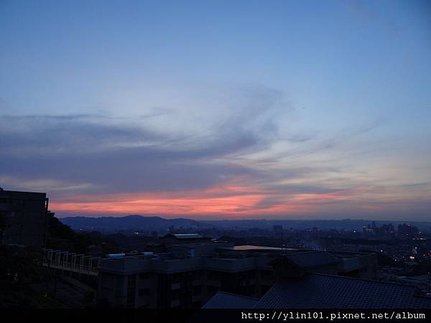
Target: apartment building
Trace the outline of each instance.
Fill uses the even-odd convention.
[[[11,191],[0,189],[0,238],[2,244],[15,244],[36,247],[42,247],[45,242],[47,231],[47,225],[48,199],[46,193]]]
[[[169,252],[163,253],[144,252],[138,255],[112,255],[100,260],[99,275],[98,300],[102,303],[118,307],[139,308],[199,308],[219,291],[259,298],[269,290],[275,282],[274,262],[281,256],[288,258],[290,262],[310,272],[321,273],[342,274],[347,275],[356,271],[358,277],[361,272],[367,273],[372,271],[376,264],[376,258],[368,257],[356,262],[357,268],[352,261],[355,257],[340,257],[323,251],[283,250],[275,248],[248,248],[244,250],[239,250],[224,242],[204,241],[190,235],[190,244],[182,241],[178,244],[173,239],[173,244],[168,247]],[[357,269],[363,266],[370,269],[361,271]],[[350,267],[346,266],[345,258],[349,260]]]

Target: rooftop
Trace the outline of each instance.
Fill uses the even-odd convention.
[[[384,309],[394,308],[403,309],[431,309],[431,298],[419,296],[415,287],[399,284],[320,274],[309,274],[300,279],[288,279],[275,283],[271,289],[259,300],[243,296],[219,292],[212,297],[204,306],[205,309],[236,308],[281,309],[291,308],[338,309]]]
[[[9,197],[22,198],[30,198],[28,197],[37,198],[44,198],[46,197],[46,193],[39,192],[35,192],[17,191],[13,191],[1,189],[0,191],[0,195]]]
[[[431,308],[431,299],[418,296],[417,291],[414,287],[398,284],[329,275],[317,274],[309,274],[300,279],[287,279],[276,283],[260,300],[256,305],[256,308],[363,308],[371,309],[376,308]]]
[[[240,308],[242,309],[253,308],[259,300],[256,298],[228,293],[224,292],[218,292],[202,307],[205,309],[230,309]]]

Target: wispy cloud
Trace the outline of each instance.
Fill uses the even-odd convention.
[[[398,177],[395,182],[389,170],[375,173],[384,164],[375,158],[385,141],[374,136],[384,121],[375,119],[325,133],[315,129],[293,130],[298,113],[285,98],[283,92],[263,87],[248,86],[231,92],[212,105],[213,109],[200,110],[198,105],[184,109],[177,107],[148,109],[133,117],[104,114],[40,115],[0,115],[0,185],[6,188],[46,191],[50,194],[53,210],[61,213],[110,214],[146,213],[171,215],[256,217],[309,216],[342,216],[347,209],[359,216],[373,212],[387,213],[396,210],[396,205],[423,205],[430,192],[430,179],[417,186],[406,177]],[[372,168],[367,166],[366,162],[373,162]],[[418,215],[424,208],[418,207]]]
[[[7,176],[0,176],[0,183],[5,183],[9,187],[16,187],[22,190],[38,191],[43,192],[47,191],[62,192],[64,191],[70,194],[73,192],[78,193],[82,193],[87,191],[91,191],[98,188],[97,186],[91,183],[87,183],[83,182],[79,183],[75,182],[65,182],[56,180],[46,179],[37,179],[31,180],[24,178],[13,177]]]
[[[90,182],[101,191],[108,192],[162,190],[175,190],[187,188],[200,188],[213,185],[223,178],[254,173],[253,169],[220,160],[232,154],[239,154],[243,151],[260,150],[264,148],[267,134],[274,130],[267,125],[272,122],[265,114],[274,107],[270,96],[277,94],[263,92],[255,97],[258,105],[250,107],[250,111],[246,111],[247,105],[243,103],[231,108],[230,113],[208,125],[209,133],[204,132],[196,134],[185,129],[180,133],[167,128],[162,131],[148,125],[147,118],[156,119],[167,114],[172,118],[171,122],[175,123],[176,112],[154,110],[143,121],[139,118],[116,118],[104,115],[44,115],[0,116],[0,150],[3,158],[1,171],[5,184],[17,187],[17,181],[7,180],[11,178],[27,178],[33,181],[49,180],[67,182]],[[240,120],[246,114],[245,121]]]

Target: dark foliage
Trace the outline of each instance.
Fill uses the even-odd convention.
[[[92,232],[78,233],[74,231],[55,217],[53,213],[49,213],[48,236],[46,247],[50,249],[63,250],[76,253],[86,253],[89,246],[95,245],[100,247],[102,252],[113,252],[119,250],[112,241],[105,241],[102,235],[98,232]]]

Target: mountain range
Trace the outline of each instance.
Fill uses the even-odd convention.
[[[60,218],[61,222],[69,226],[76,231],[98,231],[106,233],[110,232],[127,231],[152,231],[167,230],[171,227],[198,228],[199,222],[194,220],[181,218],[171,219],[167,219],[156,216],[147,217],[136,215],[129,215],[131,216],[117,217],[87,217],[81,216]]]

